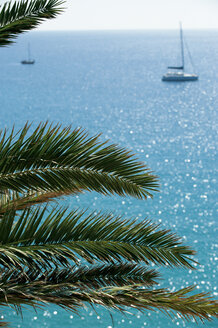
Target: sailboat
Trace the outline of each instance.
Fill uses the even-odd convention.
[[[162,77],[162,81],[175,82],[191,81],[195,81],[198,80],[198,75],[194,74],[185,73],[184,68],[185,68],[184,51],[183,33],[182,29],[182,25],[180,22],[180,36],[181,56],[181,65],[179,66],[168,66],[168,72]]]
[[[27,48],[28,53],[28,57],[27,58],[29,59],[23,60],[22,59],[21,64],[34,64],[35,62],[35,60],[31,59],[30,50],[30,46],[28,42],[28,50]]]

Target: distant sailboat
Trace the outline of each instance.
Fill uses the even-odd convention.
[[[22,59],[21,64],[34,64],[35,62],[35,60],[31,59],[30,50],[30,46],[28,42],[28,50],[27,48],[28,54],[28,59],[27,60],[23,60]]]
[[[189,74],[184,72],[185,63],[184,60],[184,50],[183,35],[182,26],[180,22],[180,35],[181,53],[181,59],[182,61],[181,66],[168,66],[169,71],[162,77],[162,81],[175,82],[191,81],[195,81],[198,80],[198,75],[194,74]]]

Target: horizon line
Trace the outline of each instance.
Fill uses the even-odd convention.
[[[131,28],[129,29],[125,28],[117,29],[113,28],[109,29],[105,28],[105,29],[63,29],[45,29],[41,28],[36,30],[31,31],[33,32],[93,32],[91,31],[95,32],[99,31],[100,32],[105,32],[128,31],[172,31],[178,31],[178,28],[170,28],[162,27],[164,28],[158,27],[160,28]],[[193,31],[212,30],[218,30],[218,27],[195,27],[191,28],[186,28],[182,30],[189,31]]]

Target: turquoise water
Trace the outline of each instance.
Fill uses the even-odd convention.
[[[217,221],[216,217],[217,211],[216,201],[217,191],[217,128],[218,82],[217,57],[218,53],[218,31],[187,31],[185,35],[199,76],[199,81],[191,83],[165,83],[160,81],[168,65],[178,64],[178,32],[170,31],[142,32],[49,32],[36,32],[23,35],[14,46],[0,50],[0,111],[1,115],[0,128],[11,128],[14,123],[17,129],[22,127],[28,119],[34,126],[41,121],[49,120],[55,123],[60,122],[64,125],[81,126],[93,134],[102,132],[102,140],[109,139],[133,150],[160,178],[161,191],[155,195],[153,200],[140,201],[129,198],[111,197],[107,198],[94,193],[68,199],[68,203],[71,208],[82,206],[86,208],[107,210],[128,217],[149,218],[178,233],[191,246],[197,251],[197,259],[201,264],[195,271],[180,269],[160,269],[165,279],[160,285],[179,288],[191,284],[196,284],[199,291],[210,291],[217,298]],[[27,328],[54,327],[75,327],[109,328],[113,326],[109,312],[101,308],[81,310],[80,317],[55,307],[51,306],[36,312],[30,309],[24,311],[23,320],[12,311],[2,310],[1,315],[15,327]],[[172,321],[160,313],[148,312],[143,315],[136,311],[133,316],[123,317],[117,313],[113,313],[114,327],[197,327],[194,323],[184,323],[180,319]],[[19,61],[26,57],[27,42],[30,42],[32,54],[36,61],[35,65],[21,65]],[[217,327],[217,321],[212,321],[203,327]],[[192,69],[187,62],[187,71]]]

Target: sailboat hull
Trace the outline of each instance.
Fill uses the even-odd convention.
[[[171,82],[178,82],[193,81],[197,81],[198,79],[198,75],[194,74],[180,73],[176,72],[178,73],[168,73],[164,75],[163,74],[162,81]]]
[[[35,60],[24,60],[20,62],[22,63],[20,64],[28,64],[26,65],[30,64],[34,64],[35,62]]]

